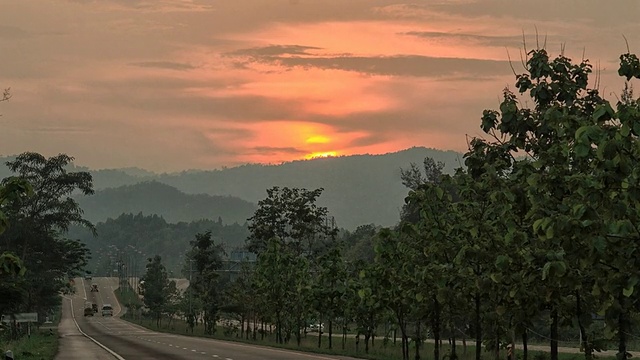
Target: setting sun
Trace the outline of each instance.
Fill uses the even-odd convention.
[[[305,156],[305,159],[311,159],[322,158],[333,157],[337,156],[337,153],[335,151],[331,151],[329,152],[316,152],[309,154]]]
[[[329,143],[330,141],[330,139],[328,137],[320,135],[314,135],[316,136],[312,136],[306,139],[306,143],[311,144],[322,144]]]

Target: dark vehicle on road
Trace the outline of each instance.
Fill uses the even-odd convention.
[[[94,284],[91,285],[91,290],[89,291],[94,292],[99,292],[98,285],[94,283]]]
[[[84,314],[85,318],[87,316],[94,316],[94,312],[92,308],[90,307],[86,307],[84,310]]]
[[[94,313],[97,313],[98,311],[98,305],[96,303],[92,303],[92,306],[91,306]]]

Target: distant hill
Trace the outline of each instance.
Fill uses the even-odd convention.
[[[146,181],[135,184],[99,190],[92,196],[79,196],[77,200],[84,211],[87,219],[95,223],[111,218],[115,218],[124,213],[158,214],[171,224],[182,221],[186,222],[203,219],[216,220],[220,217],[224,223],[229,224],[235,223],[244,224],[249,217],[255,212],[256,205],[241,199],[229,196],[214,196],[203,194],[186,194],[169,185],[154,181]]]
[[[168,221],[210,218],[221,212],[224,223],[250,217],[253,210],[247,203],[254,204],[266,197],[266,189],[275,186],[302,187],[312,189],[321,187],[325,189],[318,203],[327,207],[336,220],[339,227],[354,229],[359,225],[373,223],[388,227],[398,221],[401,207],[408,191],[401,183],[400,169],[409,167],[411,162],[420,164],[426,156],[445,163],[445,172],[450,173],[461,164],[463,154],[457,152],[415,147],[401,151],[380,155],[357,155],[296,161],[275,165],[250,164],[237,167],[203,171],[195,170],[169,174],[156,174],[140,169],[108,169],[91,171],[94,178],[94,188],[99,191],[95,196],[81,199],[81,203],[90,219],[100,221],[127,212],[161,215]],[[0,177],[8,176],[7,169],[0,165]],[[175,189],[162,188],[159,183],[170,185]],[[214,196],[208,198],[201,194]]]
[[[225,169],[192,173],[163,174],[158,176],[158,181],[169,184],[188,193],[198,192],[212,194],[224,194],[238,197],[252,202],[256,202],[266,197],[266,189],[275,186],[301,187],[311,189],[321,187],[325,189],[317,203],[328,208],[331,214],[335,216],[338,226],[353,230],[359,225],[373,223],[384,226],[390,226],[398,221],[401,208],[408,191],[402,184],[400,177],[400,169],[409,167],[411,162],[421,164],[426,156],[445,163],[445,172],[452,173],[462,160],[462,153],[415,147],[403,151],[381,155],[358,155],[289,162],[279,165],[264,165],[254,164]]]

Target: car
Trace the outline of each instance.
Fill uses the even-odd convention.
[[[307,332],[323,332],[324,328],[324,324],[320,324],[316,323],[314,324],[310,324],[307,328]]]
[[[102,307],[102,316],[113,316],[113,309],[111,305],[111,304],[104,303]]]
[[[92,275],[90,274],[85,274],[84,277],[85,280],[92,280]]]
[[[97,313],[98,311],[98,305],[96,303],[92,303],[91,307],[94,313]]]
[[[88,316],[94,316],[94,312],[92,308],[90,307],[85,307],[84,311],[84,315],[85,317]]]
[[[98,285],[94,283],[94,284],[91,285],[91,290],[89,291],[94,292],[99,292]]]

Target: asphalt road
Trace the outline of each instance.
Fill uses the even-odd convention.
[[[65,301],[60,329],[62,336],[60,350],[56,360],[69,360],[95,358],[99,360],[108,359],[204,359],[249,360],[261,359],[272,360],[348,360],[353,358],[298,352],[231,342],[155,332],[124,321],[117,317],[121,310],[113,292],[117,287],[117,278],[95,278],[91,281],[76,278],[76,294]],[[100,309],[105,302],[113,305],[115,317],[104,317],[100,315],[83,317],[85,302],[96,303]],[[99,285],[99,292],[90,292],[90,281]],[[79,328],[72,332],[73,322],[72,312]],[[63,334],[64,328],[68,332]]]

